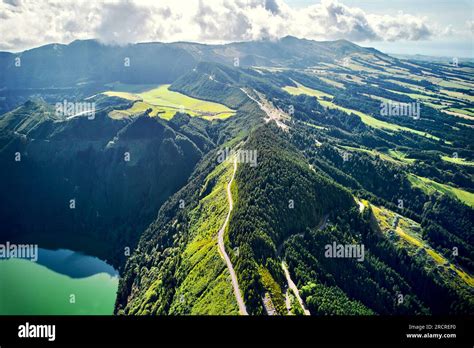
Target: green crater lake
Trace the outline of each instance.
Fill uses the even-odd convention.
[[[12,258],[0,260],[0,315],[112,315],[114,308],[119,279],[118,273],[114,268],[98,258],[63,249],[57,250],[39,249],[38,262],[33,262],[29,260]]]

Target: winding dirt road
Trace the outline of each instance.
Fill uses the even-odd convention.
[[[227,193],[229,204],[229,210],[223,225],[218,233],[218,247],[221,255],[224,259],[226,263],[228,269],[231,276],[232,284],[234,291],[235,296],[239,307],[239,315],[248,315],[245,304],[242,297],[238,283],[237,277],[230,259],[228,255],[225,250],[224,239],[224,234],[227,226],[229,222],[230,216],[233,209],[233,203],[231,189],[231,185],[234,179],[237,168],[237,159],[235,158],[233,162],[233,171],[231,179],[227,186]]]

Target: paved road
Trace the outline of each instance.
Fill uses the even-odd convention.
[[[289,288],[292,290],[296,297],[299,303],[303,310],[305,315],[309,316],[310,314],[309,310],[306,309],[303,301],[295,284],[292,280],[290,276],[289,272],[284,262],[282,262],[282,266]]]
[[[287,267],[284,261],[281,263],[288,285],[289,288],[292,289],[300,305],[303,309],[304,313],[304,315],[311,315],[309,311],[305,308],[304,303],[300,295],[295,283],[292,280]],[[317,228],[318,230],[322,230],[327,226],[329,214],[327,214],[323,216],[323,217]],[[281,248],[284,244],[282,243],[278,252],[278,256],[280,254]],[[288,298],[287,301],[287,308],[289,307],[288,304]]]
[[[233,203],[231,191],[231,185],[234,179],[237,168],[237,161],[238,160],[234,159],[233,166],[233,171],[231,179],[227,186],[227,193],[229,204],[229,211],[227,215],[224,223],[218,233],[218,244],[219,250],[226,263],[228,269],[231,276],[232,284],[234,291],[235,296],[239,307],[239,315],[248,315],[240,290],[238,283],[237,277],[230,259],[228,255],[225,250],[224,240],[224,236],[225,230],[229,222],[230,217],[233,207]]]

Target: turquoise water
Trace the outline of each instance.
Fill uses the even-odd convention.
[[[68,250],[52,250],[40,249],[37,262],[21,259],[0,260],[0,315],[112,315],[118,286],[119,276],[116,270],[105,262],[97,258]]]

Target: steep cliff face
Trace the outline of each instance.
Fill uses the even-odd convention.
[[[100,113],[92,120],[82,117],[65,120],[54,119],[54,112],[44,106],[30,102],[2,118],[3,131],[2,146],[0,154],[4,169],[1,173],[0,187],[6,198],[1,200],[0,219],[2,226],[1,237],[12,241],[29,240],[45,247],[68,247],[102,257],[119,266],[124,259],[124,247],[133,248],[141,233],[156,216],[158,209],[166,199],[183,185],[204,153],[214,146],[207,133],[197,126],[199,120],[191,120],[188,116],[182,115],[183,131],[157,118],[151,118],[145,115],[125,120],[111,120],[105,112]]]

